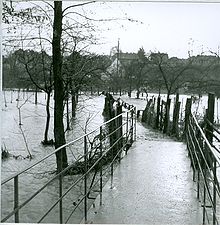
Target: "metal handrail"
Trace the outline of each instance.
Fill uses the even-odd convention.
[[[195,182],[195,174],[197,171],[197,198],[200,199],[200,190],[201,192],[200,186],[201,186],[200,182],[202,182],[203,186],[203,193],[201,193],[203,197],[203,224],[205,224],[206,216],[208,220],[208,212],[206,208],[207,204],[205,199],[209,200],[209,203],[212,210],[212,221],[213,225],[219,224],[216,211],[217,207],[217,196],[220,200],[220,191],[219,182],[217,176],[217,164],[220,165],[220,160],[216,153],[213,146],[209,142],[204,132],[200,126],[195,116],[191,112],[190,117],[187,126],[187,136],[186,134],[187,142],[187,148],[188,148],[191,161],[193,168],[193,179]],[[211,182],[212,186],[209,186],[209,182]],[[203,179],[200,180],[200,174]],[[198,139],[197,134],[200,134]]]
[[[210,191],[208,187],[208,186],[205,175],[201,166],[201,164],[198,165],[202,175],[202,177],[204,181],[205,187],[208,193],[208,196],[211,203],[212,207],[214,206],[213,203],[213,202]],[[199,161],[199,159],[197,153],[195,154],[197,161]],[[192,137],[190,133],[189,134],[189,135],[192,141]],[[194,145],[193,141],[192,144]],[[210,173],[209,175],[211,175]],[[194,147],[195,149],[195,146]]]
[[[96,131],[102,126],[106,125],[116,119],[124,114],[123,111],[122,113],[111,119],[101,124],[101,125],[90,132],[83,135],[76,139],[61,146],[56,149],[55,150],[44,157],[40,159],[36,162],[22,170],[11,176],[5,179],[1,182],[1,186],[2,185],[6,183],[16,177],[23,173],[32,168],[46,159],[53,155],[60,150],[73,144],[87,136],[88,136]],[[134,107],[127,111],[130,112],[132,111],[136,108]],[[109,135],[111,135],[110,133]]]
[[[215,157],[216,161],[220,164],[220,159],[218,157],[216,153],[213,149],[213,148],[209,142],[201,127],[199,125],[197,120],[193,114],[192,113],[192,117],[196,125],[196,126],[199,130],[204,140],[207,145],[207,146],[211,152]]]
[[[52,205],[38,222],[41,222],[58,203],[60,203],[60,224],[63,220],[62,211],[62,200],[69,192],[77,184],[84,179],[86,183],[87,176],[95,167],[106,155],[107,153],[111,152],[114,147],[126,136],[126,143],[122,145],[116,155],[112,160],[109,165],[111,168],[111,176],[113,176],[113,163],[118,156],[127,144],[129,135],[131,135],[131,139],[133,142],[133,132],[137,130],[132,126],[136,126],[136,122],[133,121],[135,112],[136,112],[136,107],[132,107],[131,109],[126,112],[127,117],[126,123],[121,122],[121,125],[116,128],[113,132],[102,137],[102,127],[110,123],[123,115],[125,112],[124,112],[109,120],[103,123],[97,128],[90,132],[85,134],[78,138],[56,149],[52,152],[38,161],[19,172],[2,181],[2,186],[14,178],[14,210],[7,215],[7,216],[2,219],[2,223],[3,222],[7,221],[11,216],[15,215],[15,222],[19,222],[19,216],[18,211],[22,208],[40,193],[46,187],[53,181],[58,178],[60,178],[61,192],[59,197],[56,202]],[[111,146],[103,151],[101,149],[101,156],[88,168],[86,170],[76,181],[75,180],[63,194],[62,191],[62,176],[73,166],[71,165],[67,166],[67,167],[53,177],[48,181],[30,197],[25,201],[19,205],[18,196],[18,177],[22,174],[48,158],[53,155],[58,151],[65,147],[72,145],[78,141],[84,139],[84,148],[87,148],[87,138],[93,133],[99,129],[100,133],[99,134],[99,141],[101,145],[102,141],[109,137],[114,133],[118,134],[117,133],[119,129],[123,129],[126,124],[126,131],[123,135],[123,131],[119,138],[117,138]],[[85,150],[84,154],[74,161],[75,164],[84,158],[86,160],[89,155],[93,150],[92,146],[90,150]],[[85,186],[85,193],[83,198],[85,201],[85,210],[87,209],[86,200],[88,194],[91,190],[90,187],[89,192]],[[128,123],[130,119],[128,119],[129,112],[131,112],[131,116],[130,129],[132,130],[128,130]],[[87,211],[85,213],[85,218],[86,220]],[[101,185],[102,183],[102,176],[101,179]]]
[[[212,123],[206,118],[205,117],[205,121],[214,129],[214,131],[220,135],[220,130]]]

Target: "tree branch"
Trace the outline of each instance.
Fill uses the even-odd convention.
[[[64,13],[66,11],[71,8],[78,7],[79,6],[83,6],[89,4],[97,2],[95,1],[89,1],[91,2],[86,2],[75,5],[73,5],[69,6],[62,11],[63,18],[65,16]]]

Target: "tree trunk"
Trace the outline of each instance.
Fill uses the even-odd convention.
[[[72,101],[72,118],[75,118],[76,114],[76,98],[75,91],[72,90],[72,97],[71,95]]]
[[[44,141],[42,142],[47,143],[48,143],[48,135],[50,120],[50,96],[51,92],[47,92],[46,94],[47,94],[46,111],[47,115],[46,124],[44,136]]]
[[[37,93],[38,89],[36,85],[35,90],[35,105],[37,105]]]
[[[91,97],[93,94],[93,87],[91,85],[90,89],[91,93]]]
[[[132,92],[131,88],[131,84],[129,84],[129,86],[128,97],[131,97],[131,92]]]
[[[66,114],[67,124],[67,128],[65,129],[70,130],[70,126],[69,113],[69,95],[67,92],[66,103],[66,112],[67,116]]]
[[[76,104],[78,103],[79,99],[79,90],[76,90],[75,94],[75,98]]]
[[[66,143],[65,139],[63,119],[63,112],[64,108],[63,104],[64,98],[64,90],[62,76],[62,65],[61,46],[60,46],[62,30],[62,1],[54,1],[54,17],[53,34],[52,49],[53,57],[52,55],[53,61],[54,86],[54,132],[55,144],[55,148],[58,148]],[[68,166],[66,150],[66,148],[64,148],[59,151],[56,154],[57,169],[59,173],[63,168],[64,168]]]
[[[140,93],[139,89],[138,88],[136,95],[137,99],[139,99]]]
[[[13,100],[13,91],[11,91],[11,104]]]

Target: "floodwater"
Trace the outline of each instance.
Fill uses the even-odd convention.
[[[7,107],[3,106],[1,114],[2,118],[2,146],[8,150],[13,156],[21,156],[16,160],[12,157],[8,160],[2,162],[2,180],[12,174],[22,169],[28,165],[48,154],[53,150],[53,147],[43,147],[41,143],[43,139],[46,119],[45,104],[45,93],[38,93],[38,104],[34,105],[34,93],[30,92],[20,92],[19,97],[19,102],[15,100],[18,99],[18,92],[12,92],[12,97],[10,92],[6,92]],[[80,98],[76,119],[72,123],[73,130],[67,131],[66,137],[67,142],[77,138],[86,133],[85,132],[86,121],[88,120],[87,131],[89,131],[97,127],[103,122],[102,111],[104,104],[104,96],[98,96],[92,97],[88,96],[84,96]],[[17,106],[24,104],[21,108],[21,116],[22,130],[24,131],[24,135],[27,142],[28,148],[33,156],[33,160],[20,160],[28,155],[27,148],[21,131],[19,128],[19,114]],[[51,116],[49,134],[49,139],[53,139],[53,107],[51,104]],[[52,95],[51,100],[54,99]],[[28,102],[24,102],[28,99]],[[64,121],[66,127],[66,121]]]
[[[3,104],[2,113],[2,146],[8,150],[11,155],[10,158],[2,162],[1,175],[2,180],[30,165],[55,149],[52,147],[43,147],[41,143],[45,126],[46,117],[45,108],[45,93],[38,93],[38,104],[34,105],[34,94],[31,92],[15,92],[5,91],[6,104]],[[94,129],[103,123],[102,111],[104,106],[104,96],[86,96],[84,95],[80,97],[76,119],[72,123],[73,130],[67,132],[67,142],[76,139],[85,133]],[[19,178],[19,191],[20,197],[19,201],[22,202],[26,199],[47,181],[56,167],[55,162],[55,158],[53,155],[42,167],[37,167]],[[30,204],[23,208],[20,213],[20,222],[33,223],[38,221],[39,217],[46,209],[51,201],[58,198],[58,192],[59,188],[58,183],[54,181]],[[2,218],[9,212],[13,210],[13,181],[2,187]],[[64,205],[66,216],[71,210],[73,203],[77,202],[77,195],[81,194],[82,184],[80,183],[77,190],[71,191],[67,197]],[[129,99],[127,96],[123,96],[124,101],[128,101],[130,104],[134,104],[139,109],[144,109],[146,105],[145,97],[139,100],[133,98]],[[68,151],[69,162],[74,161],[77,156],[82,152],[82,148],[78,145]],[[43,222],[54,223],[59,223],[58,211],[58,207],[56,207]],[[81,207],[67,223],[78,223],[81,221],[83,214]],[[51,121],[49,133],[49,139],[53,139],[53,105],[51,105]],[[199,102],[199,113],[202,113],[207,102],[206,96]],[[18,107],[21,107],[22,128],[24,136],[19,128]],[[27,142],[28,148],[33,156],[33,159],[22,159],[28,155],[27,148],[25,144],[24,137]],[[68,176],[64,178],[67,184],[72,183],[76,178]],[[179,96],[184,106],[185,100],[187,96]],[[182,105],[181,110],[182,116],[184,116],[184,108]],[[8,222],[13,222],[13,218],[7,221]],[[12,156],[20,156],[16,159]],[[64,183],[64,189],[68,187]],[[153,96],[155,94],[150,94],[149,97]],[[198,108],[195,103],[195,110]],[[162,97],[165,99],[165,95]],[[172,113],[172,104],[171,111]]]
[[[1,174],[1,180],[7,178],[37,161],[54,150],[54,147],[45,147],[40,143],[43,139],[46,118],[45,105],[45,93],[38,93],[38,104],[34,105],[34,93],[30,92],[5,92],[5,93],[6,104],[3,105],[2,114],[2,145],[10,154],[9,158],[2,161]],[[104,96],[94,96],[94,97],[82,95],[79,100],[76,119],[72,123],[73,129],[66,133],[67,142],[71,141],[92,130],[100,126],[103,122],[102,112],[104,104]],[[39,188],[46,183],[56,169],[55,158],[54,155],[42,164],[35,167],[23,175],[19,176],[19,202],[23,202],[35,192]],[[28,223],[36,222],[40,219],[40,215],[44,213],[50,202],[54,202],[58,198],[59,188],[57,181],[54,181],[40,194],[34,200],[31,204],[27,204],[20,212],[20,221]],[[13,180],[2,186],[1,200],[2,204],[2,218],[8,213],[13,210]],[[72,147],[67,149],[68,159],[69,163],[75,160],[83,151],[82,145],[78,144]],[[68,209],[68,205],[73,206],[73,202],[77,201],[77,197],[80,193],[81,185],[79,182],[77,193],[70,192],[67,199],[65,207]],[[59,223],[58,212],[58,206],[49,214],[48,219],[42,222]],[[53,139],[53,105],[51,105],[51,120],[49,134],[49,139]],[[79,222],[82,217],[82,213],[79,209],[74,216],[74,220],[70,221],[75,223]],[[24,136],[19,128],[19,116],[18,108],[21,107],[21,118],[22,128]],[[67,176],[64,179],[67,184],[71,184],[76,177],[72,178]],[[27,147],[31,153],[34,159],[24,159],[28,154]],[[13,222],[13,217],[7,221],[8,222]],[[64,190],[67,189],[67,185],[63,185]],[[54,99],[52,95],[51,100]],[[28,142],[26,146],[25,141]],[[72,195],[72,198],[68,197]]]

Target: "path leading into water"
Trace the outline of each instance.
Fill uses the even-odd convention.
[[[100,198],[96,199],[95,203],[89,212],[88,223],[101,224],[111,223],[150,224],[148,225],[156,224],[160,225],[167,224],[180,225],[178,224],[189,225],[194,225],[201,224],[201,205],[196,198],[196,185],[192,180],[192,171],[185,144],[174,140],[159,133],[144,127],[138,123],[138,128],[137,141],[135,142],[114,172],[113,187],[111,190],[110,180],[103,189],[102,205],[100,205]]]

